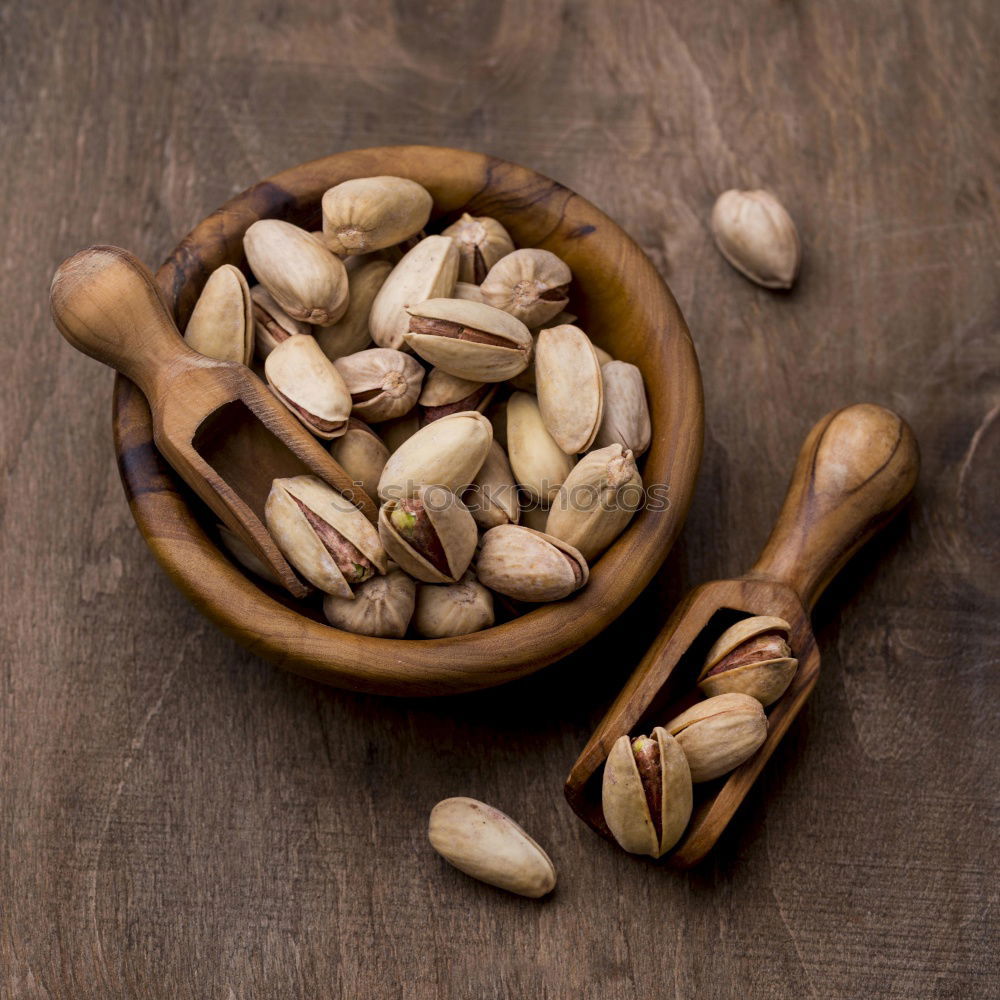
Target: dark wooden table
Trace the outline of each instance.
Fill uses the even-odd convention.
[[[13,1000],[105,998],[419,997],[440,998],[979,998],[997,995],[997,746],[1000,446],[998,338],[1000,16],[995,3],[632,0],[302,4],[85,2],[9,4],[0,12],[0,109],[3,356],[0,402],[0,663],[0,996]],[[687,528],[654,587],[614,628],[580,655],[510,688],[455,700],[407,702],[344,694],[280,673],[219,634],[167,582],[133,528],[114,468],[109,429],[111,376],[58,339],[47,313],[47,281],[60,259],[91,241],[122,243],[155,264],[193,224],[239,189],[286,166],[345,148],[420,141],[480,149],[534,166],[592,199],[640,241],[675,291],[696,339],[706,384],[706,456]],[[888,404],[909,419],[923,448],[923,473],[910,511],[850,566],[817,609],[824,673],[811,702],[708,864],[683,876],[625,856],[582,827],[562,800],[562,781],[576,754],[676,598],[693,583],[745,569],[766,536],[802,436],[824,411],[862,399]],[[450,870],[425,843],[428,809],[448,794],[474,794],[512,813],[549,848],[561,872],[557,893],[542,904],[507,896]],[[800,225],[806,264],[791,295],[767,293],[739,277],[714,250],[705,221],[721,189],[763,185],[776,191]]]

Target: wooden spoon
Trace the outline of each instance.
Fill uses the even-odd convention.
[[[768,738],[756,754],[724,779],[695,786],[695,808],[687,831],[667,861],[682,869],[698,863],[710,851],[810,694],[818,678],[820,659],[808,614],[827,584],[856,550],[893,517],[915,485],[920,457],[912,431],[898,415],[877,405],[859,404],[828,414],[815,425],[802,447],[779,518],[757,563],[745,576],[701,585],[682,600],[576,761],[566,782],[565,793],[572,808],[599,833],[611,839],[601,808],[601,767],[620,735],[645,733],[701,699],[694,684],[709,646],[728,627],[746,616],[774,615],[791,623],[790,645],[800,664],[789,688],[769,710]]]
[[[274,572],[289,592],[300,599],[309,592],[279,551],[263,524],[264,505],[274,478],[313,474],[349,497],[374,522],[377,509],[365,493],[248,368],[240,364],[212,359],[195,352],[185,343],[164,306],[150,271],[126,250],[109,246],[95,246],[75,254],[60,266],[53,279],[50,298],[53,317],[63,336],[78,350],[114,368],[137,384],[148,400],[153,417],[155,444],[168,462],[228,528],[237,533]]]

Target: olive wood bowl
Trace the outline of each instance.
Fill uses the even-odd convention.
[[[122,375],[115,379],[113,429],[120,474],[135,522],[162,567],[197,608],[243,645],[287,670],[343,688],[394,695],[444,695],[485,688],[527,675],[579,648],[609,624],[638,596],[666,557],[682,525],[691,499],[702,450],[703,400],[697,360],[685,322],[672,295],[640,247],[593,205],[563,186],[527,168],[481,154],[439,147],[409,146],[348,151],[295,167],[249,188],[200,223],[171,254],[156,276],[169,310],[182,331],[209,273],[226,262],[248,270],[241,243],[246,228],[261,217],[281,217],[314,231],[320,227],[320,199],[326,189],[349,178],[387,174],[412,178],[428,188],[435,201],[430,230],[454,220],[463,210],[500,219],[520,247],[545,247],[563,258],[574,273],[570,309],[593,339],[617,358],[638,365],[645,380],[655,435],[642,464],[644,484],[665,486],[670,501],[659,509],[643,509],[593,568],[587,586],[567,600],[539,606],[520,617],[470,635],[444,639],[379,639],[347,633],[325,625],[317,607],[296,605],[288,596],[243,572],[213,541],[213,518],[168,466],[153,444],[151,414],[143,394]]]

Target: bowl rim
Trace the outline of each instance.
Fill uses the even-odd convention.
[[[288,670],[345,689],[396,695],[454,694],[494,686],[530,674],[578,649],[614,620],[644,589],[669,553],[687,514],[699,468],[703,441],[703,398],[699,366],[687,326],[670,291],[644,252],[616,223],[582,197],[532,169],[481,153],[436,146],[384,146],[343,152],[291,167],[244,190],[200,222],[169,255],[156,276],[164,301],[175,320],[188,311],[208,274],[224,260],[242,259],[242,233],[257,218],[310,214],[315,222],[321,190],[349,177],[392,173],[424,181],[439,208],[440,183],[479,199],[517,199],[516,208],[533,207],[548,226],[531,245],[554,241],[589,260],[595,233],[612,242],[619,274],[612,279],[641,293],[626,305],[654,324],[657,349],[670,368],[661,377],[683,388],[666,399],[647,390],[653,412],[654,441],[645,459],[656,453],[666,475],[657,477],[669,490],[669,503],[663,511],[642,511],[592,569],[589,585],[564,601],[542,605],[519,618],[471,635],[442,639],[383,639],[350,634],[310,619],[264,591],[220,551],[188,507],[188,493],[153,445],[151,416],[143,394],[120,374],[114,382],[112,425],[119,470],[134,521],[162,567],[198,609],[247,648]],[[468,197],[450,207],[456,211],[473,199]],[[523,225],[535,226],[535,216],[524,216]]]

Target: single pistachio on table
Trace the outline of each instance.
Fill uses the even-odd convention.
[[[496,384],[479,382],[454,376],[440,368],[433,368],[425,377],[418,402],[422,409],[422,419],[424,423],[429,423],[455,412],[474,410],[482,412],[488,407],[496,391]]]
[[[428,362],[458,377],[481,382],[501,382],[524,370],[531,358],[532,338],[526,326],[508,313],[485,304],[450,298],[437,298],[409,307],[409,326],[404,338],[407,345]]]
[[[347,180],[327,190],[322,197],[323,239],[332,252],[343,255],[363,254],[395,245],[420,232],[428,221],[433,207],[433,199],[427,190],[412,180],[391,176],[377,176]]]
[[[533,499],[547,505],[551,502],[574,466],[574,459],[561,449],[544,424],[536,397],[524,392],[514,392],[508,400],[506,412],[506,434],[509,459],[516,480]]]
[[[561,600],[586,584],[589,574],[587,563],[578,550],[557,538],[522,526],[510,524],[492,528],[484,534],[474,570],[481,583],[499,593],[519,601],[538,602]]]
[[[245,277],[238,268],[227,264],[219,267],[210,275],[196,303],[186,327],[184,339],[191,348],[206,356],[220,360],[238,362],[249,366],[253,353],[253,313],[249,288]]]
[[[428,832],[430,844],[444,859],[467,875],[502,889],[531,898],[538,898],[552,891],[556,883],[556,870],[548,855],[520,826],[504,813],[480,801],[464,797],[453,797],[438,803],[431,811]]]
[[[379,479],[389,456],[389,450],[380,437],[365,423],[355,418],[350,418],[344,433],[330,444],[330,454],[351,478],[353,482],[360,485],[369,498],[376,498]]]
[[[562,451],[571,455],[585,452],[593,443],[601,423],[604,405],[603,379],[597,356],[587,335],[575,326],[565,325],[542,330],[538,336],[535,366],[538,403],[544,424]]]
[[[347,258],[349,302],[346,312],[335,324],[315,328],[314,334],[325,354],[332,360],[359,352],[370,346],[369,316],[374,299],[393,267],[385,260],[363,260],[359,258]]]
[[[277,586],[283,586],[282,582],[272,568],[259,557],[241,537],[220,522],[217,526],[220,542],[229,553],[241,566],[262,579]]]
[[[265,376],[270,387],[276,396],[304,426],[317,436],[329,440],[337,437],[345,431],[351,410],[351,397],[342,377],[311,336],[293,336],[281,343],[271,351],[264,363]]]
[[[416,489],[411,496],[389,499],[380,508],[378,526],[379,536],[388,555],[407,573],[424,583],[455,583],[467,570],[475,552],[478,535],[475,522],[462,501],[451,491],[439,485],[425,485]]]
[[[327,594],[323,601],[324,615],[332,626],[357,634],[386,638],[404,638],[415,608],[416,582],[398,567],[390,563],[385,574],[372,577],[357,586],[352,599]]]
[[[417,588],[416,604],[413,622],[416,633],[425,638],[440,638],[470,634],[492,626],[494,622],[493,600],[491,592],[476,580],[472,573],[468,572],[456,583],[445,585],[422,584]]]
[[[458,250],[451,237],[429,236],[419,243],[403,257],[386,278],[373,301],[369,319],[369,326],[372,338],[380,347],[402,349],[410,318],[407,309],[431,298],[446,297],[452,293],[458,271]]]
[[[351,587],[386,571],[386,554],[374,527],[356,506],[315,476],[305,475],[274,480],[265,505],[265,523],[277,546],[296,570],[311,584],[325,593],[351,599],[353,595]]]
[[[568,288],[572,278],[570,269],[558,256],[546,250],[529,248],[516,250],[502,258],[491,269],[481,285],[481,290],[486,303],[510,313],[530,328],[538,327],[547,322],[564,309],[568,302]]]
[[[386,446],[390,455],[397,451],[401,445],[416,433],[421,427],[420,416],[416,408],[402,416],[379,424],[376,431]]]
[[[518,491],[508,459],[502,447],[494,440],[491,444],[488,453],[473,482],[462,497],[480,529],[487,530],[502,524],[518,523],[520,511]]]
[[[459,281],[480,284],[494,264],[515,249],[513,241],[504,226],[498,221],[489,217],[475,217],[465,212],[458,221],[442,231],[443,235],[454,238],[458,246],[460,257]]]
[[[254,326],[255,350],[259,359],[263,362],[277,345],[293,335],[311,335],[314,329],[310,324],[291,318],[274,299],[263,285],[257,284],[250,289]]]
[[[605,764],[602,787],[602,804],[604,817],[609,829],[621,847],[628,852],[658,858],[675,846],[687,826],[692,810],[693,798],[692,779],[686,756],[679,743],[661,727],[656,727],[651,736],[640,736],[633,740],[625,734],[615,742]]]
[[[484,302],[482,293],[479,285],[461,281],[457,281],[452,292],[452,297],[457,299],[478,302]]]
[[[767,733],[767,718],[761,704],[757,699],[741,693],[727,693],[708,698],[696,704],[670,721],[664,728],[678,740],[687,758],[694,783],[709,781],[724,775],[749,759],[765,741]]]
[[[634,365],[619,361],[610,361],[601,368],[604,387],[604,410],[602,420],[593,446],[598,449],[617,443],[638,457],[648,448],[651,437],[651,426],[643,379],[640,370]]]
[[[720,194],[712,210],[711,227],[717,246],[726,260],[749,279],[767,288],[788,289],[795,282],[801,259],[801,246],[794,222],[783,206],[771,192],[764,190],[741,191],[733,189]]]
[[[385,348],[371,348],[337,359],[333,364],[347,386],[352,402],[352,415],[367,422],[375,423],[399,417],[410,411],[416,404],[424,377],[424,370],[417,360],[401,351]]]
[[[792,657],[788,641],[791,626],[783,619],[772,616],[756,616],[741,620],[723,633],[710,650],[699,678],[698,687],[707,697],[736,691],[759,700],[765,707],[777,701],[788,687],[797,669],[798,661]]]
[[[285,221],[274,219],[263,219],[252,224],[245,233],[243,243],[248,262],[258,280],[291,318],[321,326],[336,322],[346,311],[348,304],[348,280],[344,264],[326,248],[320,240],[304,230]]]

